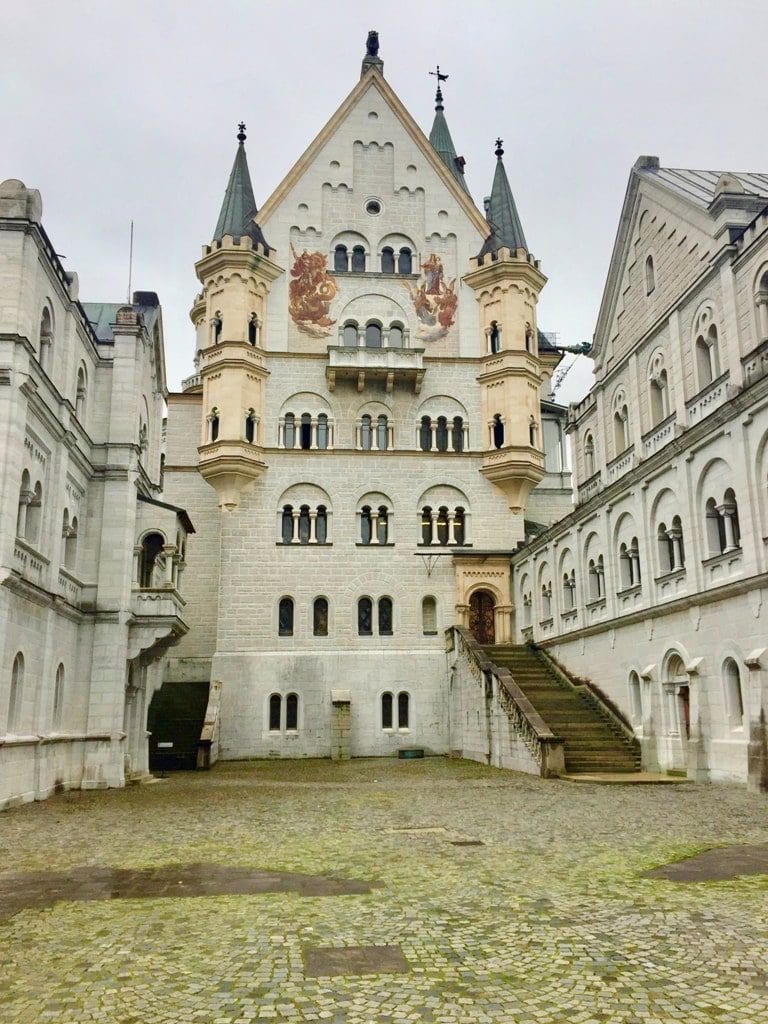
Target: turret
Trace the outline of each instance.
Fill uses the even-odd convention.
[[[263,444],[264,391],[268,375],[264,327],[266,320],[267,299],[272,282],[284,271],[270,259],[272,253],[255,219],[257,213],[245,151],[245,124],[239,124],[237,152],[213,238],[194,268],[203,287],[190,313],[197,331],[197,364],[203,393],[203,417],[199,467],[202,476],[216,489],[221,507],[235,509],[244,490],[253,484],[266,469]]]
[[[496,144],[497,164],[490,198],[486,202],[486,216],[489,226],[489,234],[478,256],[471,261],[473,268],[463,279],[474,291],[481,308],[482,335],[479,340],[483,364],[478,380],[481,386],[483,415],[486,428],[482,473],[504,493],[512,512],[522,513],[529,493],[545,475],[540,420],[540,390],[542,378],[542,365],[539,357],[536,309],[539,294],[546,281],[537,261],[529,252],[502,159],[504,152],[500,138]]]
[[[437,86],[435,102],[435,116],[429,138],[430,143],[435,151],[465,192],[469,193],[464,175],[465,161],[463,157],[458,156],[452,139],[444,113],[444,106],[441,85],[449,76],[440,72],[439,64],[436,71],[428,73],[437,77]]]

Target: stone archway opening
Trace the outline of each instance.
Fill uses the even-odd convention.
[[[482,645],[490,645],[496,643],[495,626],[495,616],[496,602],[493,594],[486,590],[477,590],[469,598],[469,629],[476,642]]]

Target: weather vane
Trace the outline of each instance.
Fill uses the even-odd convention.
[[[450,75],[441,73],[440,70],[439,65],[436,66],[436,71],[430,71],[429,74],[437,77],[438,81],[438,87],[441,82],[446,81]]]
[[[237,138],[241,143],[245,141],[246,137],[245,131],[246,127],[245,123],[241,121],[238,125],[239,131]]]

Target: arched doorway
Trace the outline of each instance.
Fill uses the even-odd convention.
[[[495,600],[492,594],[485,590],[477,590],[470,596],[469,605],[469,629],[476,642],[483,645],[495,644]]]

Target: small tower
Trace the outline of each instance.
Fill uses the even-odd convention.
[[[245,124],[239,124],[238,147],[213,238],[194,268],[203,287],[190,313],[197,332],[197,363],[203,390],[203,418],[199,468],[202,476],[217,492],[221,507],[231,510],[238,506],[241,493],[266,470],[263,443],[264,390],[268,374],[264,332],[268,294],[272,283],[283,271],[270,258],[271,251],[255,219],[257,212],[245,152]]]
[[[441,85],[449,76],[441,72],[438,64],[435,72],[428,72],[437,78],[437,87],[435,101],[435,116],[429,138],[430,143],[435,151],[465,192],[469,193],[464,174],[465,159],[457,155],[444,113],[443,97]]]
[[[542,378],[536,321],[536,304],[546,278],[528,249],[503,162],[502,141],[498,138],[495,151],[497,162],[491,195],[486,202],[486,216],[490,232],[478,256],[470,261],[474,267],[463,279],[474,291],[481,308],[482,335],[479,342],[484,363],[477,381],[481,384],[483,414],[486,432],[482,473],[504,493],[512,512],[522,513],[529,493],[545,475],[540,422],[540,390]]]

